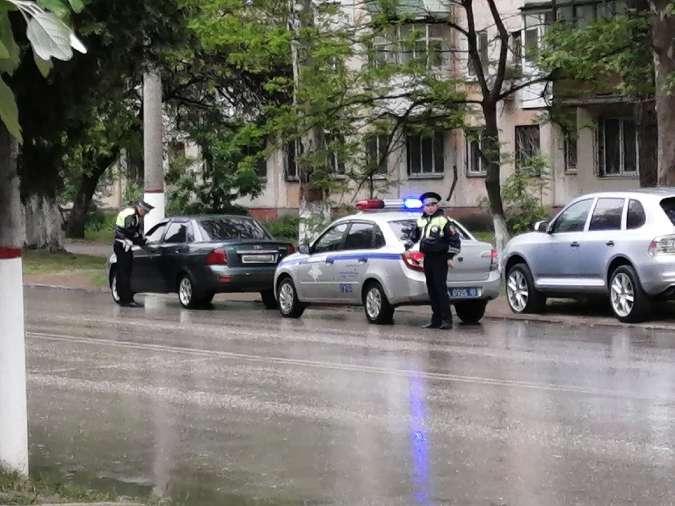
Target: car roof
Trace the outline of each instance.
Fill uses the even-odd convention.
[[[169,216],[164,219],[171,220],[182,221],[193,220],[200,221],[208,219],[237,218],[255,220],[252,216],[245,215],[227,214],[215,214],[211,215],[189,215],[173,216]]]
[[[335,221],[340,221],[363,220],[379,222],[384,222],[408,220],[416,220],[421,214],[421,212],[415,211],[368,211],[366,212],[360,212],[341,218]]]
[[[596,192],[582,195],[574,199],[576,201],[590,198],[601,197],[610,197],[623,198],[632,196],[638,199],[661,199],[671,197],[675,197],[675,187],[661,187],[657,188],[643,188],[621,191],[610,191]]]

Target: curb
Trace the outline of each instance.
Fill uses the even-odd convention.
[[[489,308],[483,319],[498,321],[519,321],[531,323],[543,323],[558,324],[575,327],[585,326],[590,327],[611,327],[628,328],[644,330],[662,330],[671,331],[675,330],[675,322],[671,323],[659,323],[625,324],[615,320],[601,321],[586,321],[587,316],[555,315],[548,316],[542,315],[490,314]],[[24,287],[31,288],[43,288],[61,290],[67,290],[94,293],[106,293],[108,289],[104,288],[97,289],[35,283],[24,283]],[[427,307],[425,306],[404,306],[398,310],[413,313],[418,313],[415,307]],[[237,302],[248,302],[245,300],[238,300]]]

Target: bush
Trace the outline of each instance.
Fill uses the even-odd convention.
[[[298,240],[299,216],[283,216],[276,219],[263,222],[266,229],[271,233],[274,238],[286,240],[295,244]]]
[[[544,219],[550,215],[550,210],[543,206],[543,193],[549,183],[546,160],[542,157],[533,157],[524,164],[513,174],[506,179],[502,189],[502,195],[509,229],[516,235],[530,230],[534,222]]]

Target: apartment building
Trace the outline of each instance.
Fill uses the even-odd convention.
[[[533,155],[542,155],[548,163],[546,190],[541,195],[544,206],[559,207],[581,193],[602,190],[623,190],[639,186],[641,160],[652,155],[640,151],[636,104],[613,92],[586,94],[567,94],[564,84],[549,85],[540,83],[518,90],[500,103],[498,117],[502,152],[508,154],[502,165],[502,181],[512,174],[520,160]],[[467,114],[467,128],[436,132],[424,137],[403,134],[379,166],[371,187],[367,185],[357,191],[352,187],[330,196],[334,205],[350,204],[371,194],[384,198],[398,198],[434,190],[447,197],[456,178],[455,189],[447,203],[452,215],[468,219],[488,216],[481,204],[486,198],[485,171],[479,155],[482,117],[478,109]],[[419,34],[414,51],[427,52],[428,64],[449,75],[462,78],[469,96],[478,91],[473,70],[467,63],[467,42],[459,33],[446,25],[427,22],[435,16],[452,16],[458,24],[466,26],[463,9],[437,0],[407,1],[418,14],[414,32]],[[553,18],[551,1],[499,0],[497,4],[511,38],[509,65],[515,78],[523,79],[535,72],[530,57]],[[280,215],[296,213],[299,206],[300,186],[293,148],[274,152],[263,169],[266,187],[258,198],[239,201],[261,217],[272,218]],[[558,17],[582,24],[604,16],[620,14],[625,8],[624,0],[557,0]],[[474,0],[474,15],[478,38],[478,48],[488,74],[498,55],[497,30],[486,0]],[[547,107],[553,99],[563,106],[571,119],[564,128],[548,119]],[[363,149],[370,158],[381,154],[386,135],[364,137]],[[410,55],[383,50],[380,57],[390,62],[403,61]],[[367,7],[359,9],[349,1],[348,14],[353,20],[368,14]],[[344,177],[345,167],[336,159],[333,164],[336,179]],[[377,64],[377,59],[360,64]],[[394,37],[406,34],[394,33]]]

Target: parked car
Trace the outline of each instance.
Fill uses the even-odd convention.
[[[147,244],[143,247],[134,246],[131,284],[133,292],[168,293],[176,292],[182,305],[189,308],[210,302],[216,293],[237,292],[260,292],[266,308],[276,308],[273,286],[274,274],[277,263],[282,259],[296,250],[292,244],[275,240],[260,223],[248,216],[218,216],[174,217],[161,221],[146,234]],[[116,257],[113,253],[109,260],[109,284],[114,302],[118,303]]]
[[[547,297],[574,297],[592,294],[608,295],[614,315],[622,322],[638,322],[649,318],[654,300],[672,298],[675,294],[675,187],[619,192],[611,192],[588,194],[575,199],[550,222],[540,222],[535,225],[535,231],[515,237],[506,246],[503,256],[507,300],[514,313],[538,312],[544,309]]]
[[[274,286],[281,314],[285,317],[299,318],[309,304],[329,304],[363,305],[367,321],[378,324],[391,323],[396,307],[404,305],[429,304],[423,268],[423,254],[416,250],[405,251],[403,238],[415,225],[420,213],[419,208],[409,211],[402,211],[403,201],[370,200],[361,202],[357,206],[362,212],[336,220],[310,245],[301,245],[297,254],[286,257],[277,267]],[[461,252],[455,260],[455,267],[450,270],[447,284],[450,298],[461,321],[475,323],[482,319],[488,301],[498,296],[500,279],[496,252],[490,244],[476,240],[461,224],[453,221],[462,236]]]

